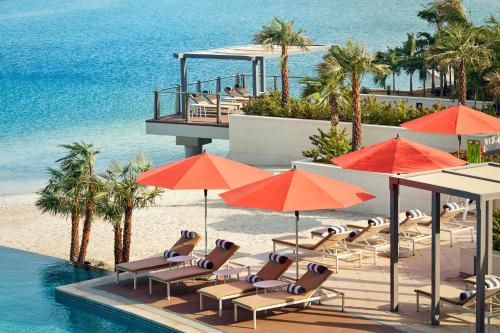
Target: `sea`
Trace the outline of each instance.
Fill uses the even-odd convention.
[[[427,1],[399,0],[253,0],[249,1],[233,0],[49,0],[0,0],[0,194],[33,192],[42,187],[47,178],[46,169],[65,153],[59,145],[76,141],[91,143],[100,151],[96,165],[97,171],[103,171],[112,160],[126,161],[142,153],[158,166],[184,157],[183,146],[176,146],[174,137],[145,135],[145,120],[153,117],[153,89],[175,85],[179,82],[179,64],[172,53],[250,43],[254,33],[276,16],[294,20],[297,27],[302,27],[316,43],[342,44],[351,39],[362,42],[372,52],[400,45],[408,32],[432,31],[432,27],[415,15]],[[189,81],[250,72],[250,66],[246,62],[197,60],[189,63]],[[467,15],[476,23],[484,22],[490,15],[500,13],[500,2],[496,0],[463,0]],[[309,54],[290,58],[291,76],[313,75],[321,54]],[[227,140],[215,140],[205,148],[213,154],[227,155],[229,147]],[[278,61],[274,60],[267,63],[267,74],[279,73]],[[403,89],[408,86],[407,78],[403,76],[398,79],[398,88]],[[363,83],[366,87],[374,84],[368,77]]]

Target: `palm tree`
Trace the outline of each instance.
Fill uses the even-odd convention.
[[[479,68],[489,66],[492,50],[488,48],[488,45],[481,43],[479,29],[471,25],[455,24],[451,24],[437,34],[436,42],[432,49],[432,53],[429,59],[434,59],[443,66],[451,66],[458,69],[459,73],[459,99],[461,103],[465,105],[467,97],[467,77],[466,79],[467,70],[475,70]]]
[[[287,108],[289,100],[289,81],[288,58],[288,48],[292,46],[298,47],[302,50],[309,50],[308,46],[313,43],[311,39],[303,33],[306,31],[304,29],[294,30],[294,21],[287,21],[283,19],[274,17],[270,25],[263,26],[261,31],[256,33],[253,39],[254,43],[263,45],[267,49],[273,49],[277,46],[281,46],[281,57],[280,61],[281,67],[282,89],[282,106]]]
[[[401,58],[398,53],[396,49],[387,48],[387,51],[380,51],[376,53],[375,58],[375,62],[379,64],[383,64],[387,65],[391,75],[392,75],[392,90],[396,92],[396,86],[395,77],[400,74],[401,70]],[[381,75],[374,76],[375,83],[383,83],[385,88],[385,80],[387,76]]]
[[[457,23],[463,23],[467,21],[464,10],[461,0],[435,0],[425,5],[424,5],[422,10],[417,13],[418,17],[428,22],[428,23],[436,26],[438,32],[448,24]]]
[[[428,59],[428,54],[430,49],[435,42],[435,38],[430,33],[424,32],[419,32],[417,35],[416,46],[417,44],[417,52],[419,56],[418,61],[419,65],[419,79],[423,80],[424,86],[424,96],[426,95],[425,86],[427,78],[427,72],[430,68],[431,72],[431,93],[435,93],[435,74],[436,64]]]
[[[361,102],[360,97],[361,81],[366,73],[381,74],[388,73],[388,66],[374,63],[374,55],[367,52],[362,44],[349,40],[345,47],[335,45],[330,48],[328,53],[323,59],[332,65],[330,65],[331,73],[345,80],[349,80],[351,84],[352,94],[352,109],[353,115],[352,138],[352,150],[355,151],[361,147]]]
[[[132,219],[134,210],[144,208],[154,204],[155,200],[161,193],[161,189],[157,188],[152,189],[136,182],[138,176],[143,172],[149,170],[151,163],[142,155],[135,160],[131,161],[125,166],[117,162],[113,162],[110,167],[103,176],[105,180],[106,195],[103,197],[105,202],[101,204],[104,218],[113,223],[115,234],[115,261],[125,262],[129,262],[132,232]],[[118,238],[122,230],[121,224],[118,220],[123,218],[123,236],[121,245]],[[121,253],[117,248],[122,245]]]
[[[499,115],[498,108],[498,98],[500,95],[500,70],[496,68],[496,70],[491,72],[484,77],[484,78],[488,83],[487,85],[495,105],[496,113],[498,115]]]
[[[69,260],[74,263],[77,261],[79,250],[79,225],[81,214],[81,209],[83,188],[79,177],[70,171],[63,171],[50,168],[48,170],[50,176],[47,186],[37,193],[39,196],[35,204],[44,213],[50,213],[54,215],[61,215],[66,217],[70,217],[71,223],[71,236]]]
[[[329,106],[331,124],[332,128],[337,128],[339,123],[339,106],[347,104],[347,101],[345,97],[346,92],[346,88],[343,84],[343,79],[337,70],[337,64],[331,62],[331,57],[324,57],[322,62],[317,67],[318,76],[314,78],[308,77],[301,81],[306,85],[302,93],[303,97],[308,98],[320,106]]]
[[[61,163],[61,169],[68,172],[70,171],[78,177],[78,183],[82,185],[83,190],[82,195],[83,197],[82,202],[85,207],[85,215],[80,250],[76,265],[81,266],[85,264],[85,259],[90,238],[91,228],[94,217],[95,209],[95,203],[96,195],[100,189],[100,182],[94,171],[94,166],[95,158],[100,152],[95,150],[92,144],[88,144],[77,142],[72,143],[74,144],[62,145],[62,147],[68,150],[68,154],[64,157],[57,161]]]
[[[398,54],[401,58],[401,66],[409,76],[410,82],[410,95],[413,95],[413,73],[417,70],[418,66],[417,58],[417,47],[415,35],[412,33],[407,33],[407,40],[403,42],[402,47],[396,49]]]

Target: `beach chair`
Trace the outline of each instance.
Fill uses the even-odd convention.
[[[230,102],[221,100],[221,107],[235,107],[237,111],[243,107],[243,103],[236,101],[232,101]],[[203,92],[203,96],[211,105],[216,107],[217,103],[217,96],[207,91],[208,92]]]
[[[408,241],[412,249],[412,254],[415,255],[416,243],[429,240],[432,238],[432,234],[423,232],[419,226],[419,223],[426,219],[426,215],[416,209],[414,210],[410,210],[406,212],[406,218],[399,223],[399,238],[403,241]],[[384,232],[389,232],[391,228],[387,228]]]
[[[248,275],[245,280],[237,280],[218,285],[203,288],[197,291],[200,296],[200,311],[203,311],[203,296],[217,300],[219,306],[217,315],[222,316],[222,302],[225,300],[232,299],[247,295],[256,291],[256,289],[253,285],[255,282],[267,280],[276,280],[280,278],[294,261],[285,256],[282,256],[274,253],[270,253],[268,262],[254,275]]]
[[[453,286],[441,285],[440,288],[440,306],[446,304],[463,310],[467,312],[475,312],[476,298],[476,293],[474,289],[464,291]],[[500,304],[497,299],[500,294],[500,279],[496,278],[485,279],[485,300],[487,307],[485,314],[488,320],[488,325],[491,325],[491,318],[496,317],[500,315]],[[416,297],[416,302],[417,312],[420,312],[420,297],[432,298],[432,290],[430,285],[421,288],[415,289]]]
[[[216,105],[211,104],[210,102],[203,97],[199,95],[193,94],[189,94],[190,99],[195,103],[190,105],[190,112],[194,115],[203,116],[207,117],[207,113],[216,113],[217,109]],[[231,111],[237,112],[237,106],[231,105],[221,105],[221,112],[227,114]]]
[[[250,97],[251,95],[249,91],[244,87],[237,85],[235,85],[234,88],[239,94],[245,97]]]
[[[279,308],[283,308],[287,306],[300,305],[308,306],[312,302],[317,302],[321,305],[321,301],[341,297],[342,299],[342,311],[344,311],[344,294],[335,290],[323,287],[323,284],[333,272],[327,269],[324,265],[309,264],[307,268],[307,272],[298,280],[294,284],[290,284],[286,287],[286,291],[279,291],[263,293],[239,298],[233,300],[234,308],[234,321],[238,321],[238,308],[243,308],[253,312],[253,329],[256,329],[256,312]]]
[[[321,256],[324,259],[335,259],[335,272],[338,273],[339,267],[339,260],[348,258],[357,254],[358,258],[359,267],[361,267],[362,261],[362,251],[346,247],[346,239],[350,233],[346,226],[342,226],[334,226],[328,229],[328,234],[320,240],[299,236],[298,240],[298,249],[306,254]],[[296,239],[294,234],[291,236],[285,236],[272,239],[273,243],[273,252],[276,252],[277,246],[280,246],[295,249],[296,245],[295,243]],[[311,261],[315,261],[313,258]],[[322,262],[323,265],[326,262]]]
[[[450,234],[450,247],[453,247],[454,235],[459,233],[470,232],[471,242],[474,242],[474,227],[470,226],[465,226],[458,222],[456,217],[464,212],[464,207],[460,206],[456,203],[447,203],[443,206],[443,210],[440,216],[440,229],[442,232],[446,232]],[[427,216],[427,218],[421,221],[419,225],[427,227],[432,227],[432,221],[431,217]]]
[[[246,97],[242,95],[232,87],[226,87],[225,86],[224,91],[233,101],[244,103],[249,100],[249,96],[246,96]]]
[[[388,220],[381,217],[376,217],[368,220],[368,224],[365,228],[361,229],[355,229],[351,231],[349,235],[346,239],[348,246],[354,246],[359,247],[373,251],[374,259],[374,263],[376,266],[377,262],[378,252],[381,250],[387,250],[390,246],[389,241],[384,238],[381,234],[383,230],[389,228],[390,224]]]
[[[137,275],[140,273],[145,273],[153,271],[177,266],[180,263],[168,262],[166,257],[173,256],[183,256],[190,255],[194,248],[201,238],[197,233],[191,231],[181,230],[181,236],[171,248],[163,253],[163,255],[125,263],[122,263],[115,266],[116,278],[116,283],[119,284],[119,274],[122,272],[127,272],[133,274],[133,284],[134,290],[136,290],[137,282]]]
[[[223,240],[216,240],[216,247],[203,259],[198,260],[196,265],[181,267],[159,271],[148,274],[149,282],[149,293],[152,294],[152,282],[154,281],[168,285],[167,286],[167,300],[170,300],[170,294],[171,284],[193,279],[210,277],[217,270],[224,265],[239,248],[236,244]]]

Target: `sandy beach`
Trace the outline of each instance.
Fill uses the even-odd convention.
[[[43,214],[33,205],[38,195],[33,194],[0,195],[0,245],[66,259],[69,252],[70,230],[70,222],[63,217]],[[150,256],[164,251],[177,239],[181,230],[186,229],[193,230],[203,234],[203,195],[201,191],[166,191],[157,202],[156,206],[147,209],[135,211],[134,216],[131,255],[131,260]],[[273,250],[271,238],[294,233],[294,214],[284,214],[262,211],[230,208],[218,197],[218,192],[213,191],[209,193],[208,223],[209,248],[211,248],[216,239],[220,238],[233,241],[241,246],[240,254],[255,254]],[[111,266],[113,262],[113,234],[111,224],[97,219],[93,226],[87,259],[101,261]],[[309,231],[322,226],[366,219],[366,216],[342,211],[320,211],[301,214],[300,233],[307,236]],[[200,242],[198,249],[203,249],[203,242]]]

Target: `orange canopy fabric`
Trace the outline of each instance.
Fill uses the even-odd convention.
[[[419,132],[442,133],[440,134],[461,135],[488,134],[500,133],[500,118],[498,118],[462,105],[458,105],[436,112],[424,116],[414,120],[403,123],[401,126],[410,130]]]
[[[457,166],[466,164],[466,162],[457,158],[450,154],[431,147],[402,138],[394,138],[336,158],[332,158],[331,162],[346,169],[386,173],[411,173]]]
[[[145,185],[149,185],[178,190],[183,189],[231,189],[271,176],[270,172],[227,159],[206,153],[203,153],[198,155],[165,165],[145,172],[138,177],[137,182]]]
[[[342,208],[351,206],[373,198],[374,196],[364,191],[360,187],[300,170],[293,169],[256,182],[238,188],[221,194],[222,199],[232,206],[278,211],[297,211]]]

